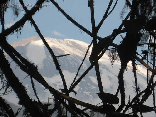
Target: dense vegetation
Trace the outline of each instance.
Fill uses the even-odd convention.
[[[34,6],[29,10],[25,5],[23,0],[19,0],[23,10],[25,11],[25,15],[14,24],[10,27],[6,29],[5,25],[5,21],[4,17],[7,10],[10,8],[12,9],[14,14],[18,17],[19,13],[18,9],[16,7],[12,8],[5,5],[13,0],[0,0],[0,21],[1,25],[0,40],[0,68],[1,92],[4,91],[0,96],[0,115],[7,117],[14,117],[18,115],[18,112],[13,112],[13,111],[7,102],[3,99],[3,95],[7,95],[11,88],[17,95],[20,101],[19,104],[25,107],[25,111],[24,112],[25,116],[38,117],[50,117],[56,111],[58,111],[58,117],[63,117],[70,116],[75,117],[80,116],[84,116],[88,117],[93,115],[88,113],[88,110],[104,114],[108,117],[136,117],[140,114],[143,117],[143,113],[155,111],[155,93],[154,89],[156,85],[154,81],[154,77],[156,73],[155,64],[155,55],[156,23],[156,0],[125,0],[125,6],[121,6],[124,8],[121,14],[124,19],[117,29],[112,30],[112,34],[108,36],[104,37],[98,36],[98,32],[101,27],[103,23],[110,15],[114,11],[117,4],[118,4],[118,0],[110,0],[106,10],[103,14],[101,21],[96,25],[95,19],[94,8],[94,0],[88,0],[88,6],[90,9],[92,30],[90,31],[80,24],[65,12],[59,5],[55,0],[38,0]],[[73,82],[69,89],[67,87],[66,81],[58,60],[58,58],[45,40],[44,36],[40,30],[32,17],[38,11],[40,12],[42,9],[42,5],[45,1],[50,3],[54,5],[65,17],[77,27],[83,31],[87,34],[92,38],[92,42],[88,48],[92,47],[92,52],[90,56],[90,65],[79,78],[75,77]],[[61,92],[52,87],[45,81],[43,77],[38,71],[37,67],[26,59],[21,56],[7,41],[7,36],[13,33],[20,31],[23,27],[23,25],[29,20],[41,39],[48,50],[55,64],[56,70],[58,70],[62,80],[64,88]],[[117,53],[119,57],[121,62],[121,68],[118,74],[118,88],[116,94],[106,93],[104,92],[99,69],[99,65],[98,61],[109,48],[111,51],[110,57],[113,62]],[[69,96],[70,93],[73,92],[75,87],[79,84],[85,75],[93,68],[95,68],[97,79],[99,91],[98,95],[102,102],[102,106],[91,105],[80,100],[75,99]],[[34,101],[30,97],[22,84],[13,72],[10,66],[10,64],[6,58],[6,54],[10,56],[15,63],[19,66],[21,70],[28,74],[31,78],[33,89],[38,100]],[[125,102],[125,98],[124,77],[123,77],[128,61],[132,61],[133,70],[135,82],[135,91],[134,98],[130,99],[128,103]],[[54,96],[54,108],[48,108],[49,104],[45,104],[41,102],[38,96],[33,81],[34,80],[44,87]],[[143,90],[140,91],[138,84],[136,72],[136,63],[140,63],[147,68],[147,87]],[[123,40],[121,44],[118,45],[113,43],[117,36],[123,33],[125,37],[122,36]],[[149,107],[148,105],[145,105],[146,100],[151,96],[153,97],[153,107]],[[147,46],[147,50],[144,50],[137,52],[137,48],[140,46]],[[117,109],[113,106],[117,104],[121,105]],[[86,109],[81,109],[77,104],[85,108]],[[121,103],[119,103],[119,96],[121,96]],[[127,13],[125,17],[124,11],[127,10]],[[82,61],[82,65],[86,57],[84,54],[84,60]],[[129,114],[129,109],[131,111]]]

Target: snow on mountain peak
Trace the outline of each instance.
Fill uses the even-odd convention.
[[[39,37],[30,37],[32,38],[24,39],[22,40],[13,44],[13,45],[22,55],[23,56],[33,63],[38,66],[38,69],[45,79],[49,84],[51,86],[57,89],[58,90],[63,87],[63,85],[60,77],[57,70],[56,69],[52,59],[47,49],[44,45],[42,41]],[[59,63],[65,77],[68,87],[69,87],[74,78],[80,64],[85,54],[89,44],[86,43],[78,40],[70,39],[56,39],[48,37],[44,37],[54,52],[56,56],[60,55],[69,54],[71,55],[63,57],[58,58]],[[120,61],[115,61],[114,65],[112,66],[109,58],[107,54],[109,52],[106,52],[106,53],[99,61],[101,76],[104,89],[105,92],[107,92],[115,94],[118,86],[118,78],[117,78],[119,71],[121,67],[120,65]],[[72,94],[70,95],[73,96],[73,97],[89,103],[91,102],[95,104],[99,103],[100,99],[98,98],[96,93],[99,92],[97,80],[95,72],[93,68],[83,79],[79,84],[74,90],[78,93],[77,94],[76,96]],[[129,62],[127,69],[125,72],[124,76],[124,80],[126,91],[126,97],[132,96],[131,97],[132,99],[134,92],[134,83],[135,85],[134,75],[132,71],[131,62]],[[146,81],[146,69],[143,67],[139,65],[138,67],[137,65],[138,71],[137,75],[138,77],[138,85],[140,89],[144,89],[147,84]],[[40,95],[41,100],[46,101],[51,95],[48,93],[44,91],[40,85],[36,85],[38,93],[39,97]],[[78,77],[80,77],[83,72],[90,66],[89,57],[89,55],[91,51],[91,48],[86,59],[79,73]],[[11,66],[14,67],[14,71],[17,75],[21,79],[26,77],[27,76],[18,69],[16,69],[16,65],[15,64]],[[33,91],[27,86],[31,86],[31,84],[26,81],[30,79],[28,79],[21,80],[29,91],[30,91],[30,95],[33,96]],[[147,102],[151,104],[151,101],[150,100]],[[154,117],[156,116],[152,116],[150,117]]]
[[[50,85],[58,90],[63,87],[62,82],[57,70],[56,69],[52,59],[47,49],[44,45],[42,41],[39,37],[33,37],[29,39],[24,39],[12,45],[19,51],[19,52],[23,54],[23,56],[33,63],[34,63],[38,66],[39,70],[39,71]],[[86,43],[78,40],[70,39],[56,39],[48,37],[44,37],[54,52],[56,56],[60,55],[69,54],[71,55],[59,58],[58,59],[59,63],[64,75],[67,82],[68,87],[69,87],[74,78],[74,77],[83,58],[85,54],[89,44]],[[109,92],[115,94],[118,86],[118,79],[117,77],[121,66],[119,61],[115,61],[114,65],[112,66],[108,56],[107,53],[99,60],[100,69],[104,90],[105,92]],[[76,97],[72,94],[70,95],[76,98],[89,103],[89,102],[93,102],[95,104],[99,103],[100,99],[98,98],[96,93],[99,92],[98,87],[95,70],[93,68],[83,79],[75,89],[77,93]],[[134,86],[135,82],[132,70],[132,67],[128,67],[127,70],[124,75],[125,86],[127,93],[126,91],[126,96],[129,97],[129,96],[133,97],[134,91]],[[138,82],[140,89],[144,89],[147,84],[146,81],[146,70],[143,66],[138,66],[138,70],[139,72],[137,74],[138,78]],[[50,94],[46,92],[42,89],[40,85],[36,86],[39,94],[42,100],[44,100],[44,101],[49,98]],[[89,57],[89,55],[91,51],[89,51],[88,55],[81,70],[80,71],[78,77],[90,66]],[[15,74],[16,72],[19,78],[25,77],[25,75],[21,73],[16,69],[15,70]],[[25,85],[29,85],[28,84],[25,79],[24,81]],[[32,91],[30,91],[30,94],[33,95]],[[129,63],[129,66],[131,66],[131,63]],[[152,101],[147,101],[150,102]]]
[[[64,41],[74,42],[81,45],[85,47],[88,47],[88,44],[82,41],[73,39],[64,39]]]
[[[53,50],[56,56],[61,55],[68,54],[77,56],[82,57],[83,57],[85,52],[86,52],[88,45],[87,43],[78,40],[70,39],[56,39],[48,37],[45,37],[45,39],[49,45]],[[26,55],[30,61],[34,63],[40,68],[43,66],[43,62],[46,57],[46,52],[45,54],[46,48],[42,41],[39,37],[35,36],[27,39],[23,39],[18,42],[13,43],[12,45],[16,48],[21,46],[22,47],[26,46],[25,47],[27,48]]]
[[[34,41],[29,44],[27,48],[27,53],[26,54],[29,60],[36,64],[37,65],[39,66],[37,67],[42,67],[43,65],[43,61],[46,57],[43,44],[40,40],[36,40],[38,41]]]
[[[41,39],[37,36],[35,36],[25,39],[23,39],[17,42],[14,42],[12,45],[13,47],[24,46],[27,44],[36,40],[37,40]]]
[[[57,48],[64,51],[64,54],[78,54],[76,55],[81,56],[85,53],[82,52],[85,52],[88,46],[88,44],[84,42],[78,40],[70,39],[57,39],[46,37],[45,38],[45,39],[52,48]],[[21,46],[25,46],[26,44],[30,44],[30,45],[32,44],[38,46],[36,45],[40,46],[44,46],[44,45],[41,39],[38,38],[40,37],[32,37],[28,39],[24,39],[18,42],[16,42],[12,44],[14,47]]]

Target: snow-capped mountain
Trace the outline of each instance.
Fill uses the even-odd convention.
[[[57,70],[56,69],[52,59],[48,51],[42,42],[42,40],[38,37],[30,37],[32,38],[22,40],[13,44],[12,44],[21,55],[26,58],[31,62],[38,66],[38,68],[39,72],[43,75],[46,81],[53,87],[59,90],[63,88],[62,81]],[[63,71],[68,87],[68,89],[73,80],[80,64],[84,56],[89,44],[86,43],[78,40],[70,39],[55,39],[47,37],[45,39],[53,50],[56,56],[68,54],[70,54],[70,55],[58,58],[60,65],[60,66]],[[96,76],[94,68],[83,78],[83,79],[79,84],[74,90],[77,92],[77,96],[73,93],[72,92],[70,96],[74,97],[83,101],[94,104],[99,104],[97,103],[101,102],[96,93],[100,92],[99,91],[98,89]],[[118,86],[118,80],[117,78],[120,67],[120,61],[115,61],[113,65],[112,67],[112,65],[107,54],[107,52],[99,61],[102,80],[104,91],[108,93],[112,93],[115,94]],[[130,62],[127,69],[125,72],[124,77],[126,92],[126,97],[133,97],[135,93],[135,81],[132,70],[131,64]],[[29,76],[20,70],[20,68],[13,62],[11,62],[11,67],[12,67],[16,75],[21,81],[25,86],[28,92],[32,98],[35,98],[33,90],[32,90]],[[138,71],[137,75],[140,89],[144,89],[146,86],[146,69],[141,66],[137,65]],[[35,83],[36,88],[39,96],[42,101],[47,102],[49,98],[53,96],[50,93],[37,83]],[[89,59],[90,50],[77,78],[88,68],[90,64]],[[9,101],[15,103],[19,102],[17,101],[16,95],[10,94],[12,96],[6,96],[5,98]],[[150,106],[152,103],[152,99],[150,100],[149,98],[148,103]],[[155,117],[155,113],[152,113],[150,117]],[[8,60],[9,60],[12,61],[11,60],[8,56]]]

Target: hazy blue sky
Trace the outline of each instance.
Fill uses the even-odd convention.
[[[88,43],[90,43],[91,39],[91,37],[89,36],[74,25],[63,16],[51,2],[47,3],[44,3],[49,7],[45,7],[38,12],[33,16],[42,33],[45,37],[59,38],[60,39],[69,38],[76,39],[84,41]],[[88,6],[88,0],[57,0],[60,6],[72,17],[78,22],[91,31],[90,10]],[[118,27],[120,24],[122,20],[120,17],[121,10],[123,9],[124,4],[124,0],[119,0],[118,4],[115,9],[103,25],[100,31],[99,30],[99,35],[103,37],[108,35],[112,33],[113,29]],[[28,38],[34,36],[38,35],[37,34],[30,22],[26,22],[22,31],[21,35],[16,33],[13,34],[9,36],[8,37],[9,42],[12,43],[19,40],[24,38]],[[98,24],[102,17],[108,4],[109,0],[96,0],[95,5],[95,10],[96,24]],[[8,10],[5,16],[6,23],[6,27],[8,27],[12,25],[15,21],[18,21],[25,12],[21,10],[19,18],[17,18],[13,15],[11,10]],[[35,4],[36,0],[24,0],[26,6],[27,5],[29,4],[29,9],[32,7],[30,6]],[[20,3],[16,2],[19,0],[15,0],[15,3],[16,4],[18,5]],[[23,8],[18,7],[21,9]]]

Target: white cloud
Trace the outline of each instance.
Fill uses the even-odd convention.
[[[53,31],[52,33],[57,36],[64,37],[66,36],[56,31]]]

